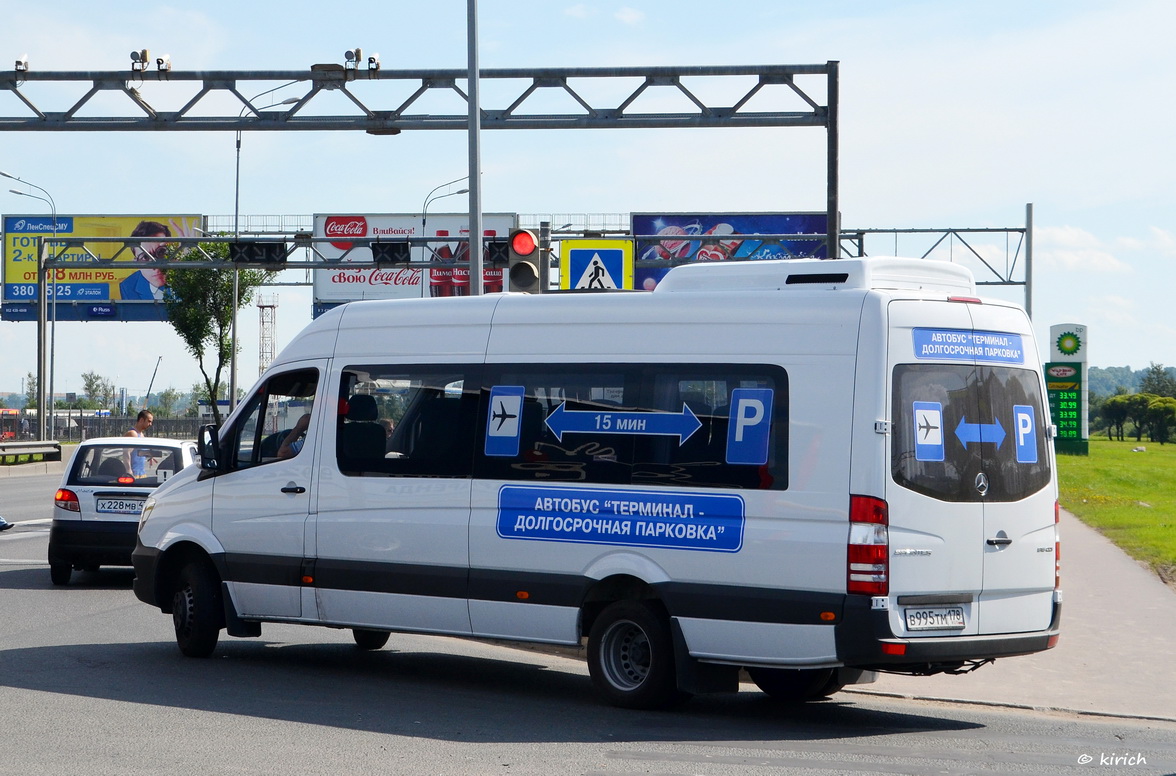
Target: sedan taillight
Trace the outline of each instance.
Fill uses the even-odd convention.
[[[80,512],[80,505],[78,497],[73,491],[66,489],[58,489],[55,495],[54,501],[56,506],[74,512]]]

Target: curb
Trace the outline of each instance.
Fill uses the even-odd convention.
[[[0,478],[49,474],[61,474],[65,468],[65,461],[50,461],[7,465],[0,466]]]
[[[1042,712],[1071,714],[1080,716],[1176,723],[1176,717],[1076,709],[1056,706],[1043,706],[1005,702],[972,700],[891,692],[847,687],[839,692],[889,698],[929,702]]]
[[[49,474],[60,474],[65,470],[65,461],[48,461],[0,466],[0,477],[12,477]]]
[[[843,688],[840,693],[898,699],[1014,710],[1069,714],[1079,716],[1172,723],[1176,724],[1176,717],[1077,709],[1059,706],[1023,704],[1008,702],[973,700],[946,697],[872,690],[863,685]],[[553,655],[583,662],[586,658],[584,646],[578,647],[488,639],[483,641],[508,648]]]

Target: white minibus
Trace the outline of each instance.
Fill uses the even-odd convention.
[[[211,655],[220,635],[259,636],[263,621],[350,628],[360,649],[378,649],[395,631],[585,647],[593,683],[611,704],[639,708],[661,707],[694,693],[738,690],[740,669],[773,698],[815,700],[883,671],[920,675],[969,671],[991,660],[1050,649],[1059,633],[1058,530],[1052,431],[1032,326],[1020,306],[979,297],[968,270],[932,260],[868,259],[719,262],[673,268],[653,292],[498,294],[464,298],[356,302],[322,314],[289,344],[221,427],[201,431],[201,466],[184,469],[160,488],[144,507],[134,557],[137,598],[172,615],[179,648],[190,657]]]

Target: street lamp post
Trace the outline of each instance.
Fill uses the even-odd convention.
[[[38,275],[45,284],[45,292],[38,306],[38,435],[40,442],[47,439],[45,427],[48,415],[50,433],[54,433],[53,424],[53,391],[55,330],[56,314],[56,283],[47,277],[47,271],[44,265],[43,249],[38,254]],[[21,182],[42,192],[45,197],[16,189],[10,189],[11,193],[40,200],[49,204],[51,212],[53,240],[57,237],[57,212],[55,202],[48,191],[37,185],[0,170],[0,176]],[[46,410],[44,332],[46,307],[49,303],[49,289],[51,288],[53,321],[49,360],[49,375],[48,410]]]
[[[235,409],[237,393],[237,329],[239,282],[239,272],[234,265],[233,274],[231,323],[231,351],[230,366],[229,407],[230,412]],[[235,141],[236,152],[235,173],[234,211],[233,229],[235,242],[240,237],[239,220],[240,172],[242,129],[237,129]],[[249,110],[258,111],[252,107],[252,102],[262,96],[294,84],[298,81],[292,81],[254,96],[239,112],[239,120]],[[299,102],[299,98],[291,97],[265,108],[289,105]],[[215,405],[217,397],[209,397]]]
[[[468,179],[469,175],[438,185],[427,194],[422,205],[422,228],[423,230],[426,222],[427,208],[432,201],[448,196],[468,193],[469,189],[465,188],[460,190],[443,194],[436,196],[433,195],[439,190]],[[428,236],[423,234],[421,236]]]
[[[468,188],[436,195],[438,190],[466,179],[469,176],[464,176],[436,187],[427,195],[422,206],[422,237],[427,237],[426,225],[427,221],[427,209],[432,202],[446,197],[459,195],[470,192]],[[436,257],[436,249],[426,245],[422,245],[422,261],[428,261],[430,250]],[[422,282],[422,296],[425,296],[425,278]],[[430,275],[433,270],[429,270]]]

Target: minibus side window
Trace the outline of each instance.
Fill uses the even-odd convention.
[[[477,477],[490,479],[782,490],[787,488],[787,375],[781,367],[761,365],[599,364],[507,365],[490,371],[484,391],[483,418],[478,444]],[[517,428],[517,444],[503,439],[502,428]],[[731,441],[733,417],[737,440]]]
[[[638,439],[634,483],[750,489],[784,489],[788,488],[787,467],[788,394],[786,373],[778,367],[733,365],[693,365],[685,367],[657,367],[648,381],[654,389],[649,411],[693,416],[700,425],[687,438],[645,436]]]
[[[295,456],[302,447],[302,435],[306,432],[319,378],[318,370],[309,369],[274,375],[248,399],[231,433],[229,446],[230,469],[246,468]],[[299,438],[286,440],[292,432]]]
[[[517,420],[518,436],[518,454],[507,456],[493,455],[480,457],[478,476],[483,478],[558,482],[630,483],[631,478],[633,435],[618,428],[619,413],[637,411],[638,374],[630,369],[628,374],[616,365],[577,365],[507,367],[492,379],[494,385],[522,387],[523,394]],[[498,403],[491,405],[488,394],[483,429],[517,421]]]
[[[340,411],[337,418],[336,459],[340,471],[347,476],[414,476],[469,477],[472,465],[472,445],[478,397],[475,380],[467,380],[471,367],[380,365],[351,365],[344,369],[340,387]]]

